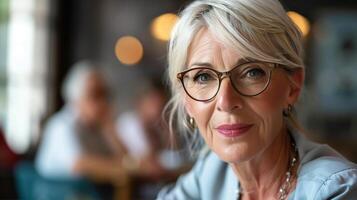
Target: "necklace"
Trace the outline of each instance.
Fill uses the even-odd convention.
[[[286,178],[283,184],[279,189],[279,200],[283,200],[287,198],[288,194],[288,191],[291,185],[292,173],[294,168],[297,161],[297,157],[298,153],[297,148],[294,141],[293,143],[292,141],[291,145],[293,149],[293,155],[289,164],[288,170],[286,173]]]
[[[292,176],[293,170],[297,162],[298,150],[293,139],[292,140],[291,145],[293,150],[292,157],[289,164],[288,169],[285,175],[286,175],[285,181],[284,182],[279,189],[278,194],[278,200],[284,200],[287,198],[289,189],[291,185]],[[239,190],[237,187],[236,194],[237,198],[235,199],[239,200]]]

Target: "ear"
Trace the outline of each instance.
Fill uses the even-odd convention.
[[[305,72],[304,74],[304,69],[300,68],[298,68],[293,71],[289,78],[291,83],[290,86],[290,88],[288,96],[288,103],[292,105],[296,103],[298,101],[304,82]]]

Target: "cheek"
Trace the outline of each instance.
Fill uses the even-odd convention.
[[[274,112],[279,112],[279,114],[282,114],[282,112],[288,99],[289,87],[288,85],[289,83],[283,79],[284,80],[278,79],[274,81],[273,82],[271,86],[264,95],[263,98],[266,100],[264,101],[267,105],[266,106],[269,111]]]
[[[199,129],[201,134],[201,135],[205,138],[206,142],[211,132],[210,123],[212,116],[214,112],[214,104],[211,102],[206,103],[204,102],[199,102],[192,99],[186,95],[185,100],[185,105],[186,109],[190,116],[194,118],[196,124]]]
[[[272,84],[270,88],[266,89],[268,90],[250,101],[250,107],[256,114],[263,125],[261,126],[262,132],[267,133],[272,133],[270,132],[276,133],[282,127],[283,121],[283,115],[282,113],[285,106],[288,94],[286,84]]]
[[[265,116],[269,116],[273,115],[282,114],[283,107],[284,102],[282,98],[278,94],[275,98],[273,93],[268,95],[262,95],[259,99],[255,99],[248,103],[253,110],[259,115]]]
[[[273,74],[273,76],[270,84],[266,91],[262,93],[263,94],[257,96],[258,102],[259,100],[260,108],[263,109],[259,112],[261,112],[265,111],[271,113],[280,112],[280,115],[283,110],[287,101],[289,92],[289,83],[285,77],[286,76],[284,76],[280,74]]]

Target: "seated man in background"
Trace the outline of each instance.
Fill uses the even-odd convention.
[[[124,172],[121,167],[121,163],[125,150],[117,136],[113,119],[111,106],[109,100],[108,89],[103,76],[93,64],[87,61],[83,61],[76,64],[71,70],[65,81],[63,89],[63,95],[66,103],[62,109],[50,118],[45,126],[43,136],[35,162],[36,168],[40,175],[49,178],[69,178],[86,177],[102,179],[107,179],[120,178]]]
[[[132,199],[154,199],[159,189],[163,183],[170,181],[175,180],[179,174],[186,170],[187,165],[191,165],[184,158],[184,153],[172,148],[170,138],[169,132],[162,119],[162,113],[168,98],[164,86],[157,82],[151,81],[147,86],[141,90],[134,100],[134,109],[120,114],[116,124],[117,128],[117,132],[123,144],[128,151],[129,157],[123,158],[123,166],[130,172],[133,184],[132,195]]]

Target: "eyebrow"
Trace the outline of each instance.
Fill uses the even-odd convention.
[[[192,66],[206,67],[213,68],[215,67],[210,63],[206,62],[195,62],[191,64],[188,68],[188,69],[192,68]],[[247,57],[244,57],[246,58],[241,58],[232,66],[234,67],[247,62],[253,62],[258,60]]]

